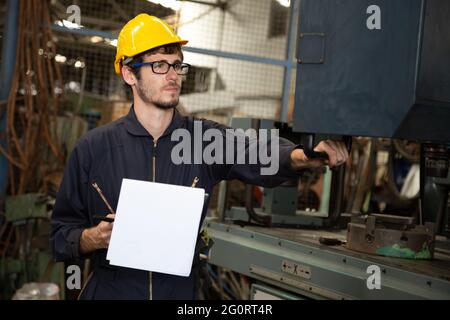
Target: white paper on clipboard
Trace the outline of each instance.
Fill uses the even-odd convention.
[[[123,179],[113,228],[106,259],[113,265],[182,276],[189,276],[191,270],[202,210],[204,205],[205,193],[204,189],[127,179]]]

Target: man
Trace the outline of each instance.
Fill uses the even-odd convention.
[[[197,274],[198,257],[194,257],[194,267],[189,278],[112,266],[105,260],[113,223],[95,221],[92,215],[111,213],[93,186],[95,182],[115,211],[117,205],[122,179],[127,178],[179,185],[190,186],[195,177],[199,178],[197,186],[205,189],[207,193],[211,193],[213,186],[224,179],[239,179],[249,183],[272,187],[299,175],[301,169],[326,165],[324,160],[309,160],[300,148],[283,139],[279,139],[279,168],[276,175],[260,175],[261,164],[175,164],[171,158],[171,151],[177,143],[171,139],[173,131],[182,128],[193,134],[195,120],[180,115],[175,108],[178,104],[182,77],[188,72],[189,66],[183,62],[181,47],[187,43],[176,35],[170,27],[160,19],[142,13],[126,24],[119,35],[115,65],[115,70],[131,88],[133,95],[133,104],[127,116],[105,126],[92,130],[79,141],[69,160],[53,211],[51,240],[55,258],[59,260],[79,259],[89,256],[92,260],[93,272],[81,294],[81,299],[196,299],[195,282]],[[328,153],[328,164],[332,167],[346,162],[348,154],[342,143],[326,141],[319,143],[315,151]],[[216,128],[223,132],[228,128],[212,121],[202,120],[203,129]],[[208,208],[205,204],[202,221]],[[172,236],[167,229],[167,237]],[[164,238],[160,243],[164,247]]]

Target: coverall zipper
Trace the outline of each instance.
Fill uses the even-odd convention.
[[[157,141],[154,141],[153,144],[153,150],[152,155],[153,159],[152,164],[152,181],[155,182],[156,182],[156,153]],[[152,273],[150,270],[149,275],[149,300],[153,300],[152,287]]]

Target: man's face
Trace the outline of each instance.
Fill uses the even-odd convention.
[[[180,93],[182,76],[178,75],[172,67],[170,67],[168,73],[164,74],[156,74],[152,72],[152,67],[150,65],[141,67],[140,72],[140,78],[136,84],[136,90],[138,95],[143,102],[153,104],[157,107],[163,109],[168,109],[176,107],[179,102],[179,97]],[[171,64],[179,62],[182,62],[178,53],[168,54],[157,53],[144,57],[144,62],[166,61]]]

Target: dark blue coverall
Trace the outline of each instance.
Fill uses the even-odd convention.
[[[180,115],[175,109],[173,118],[168,128],[155,144],[153,138],[137,119],[132,106],[128,115],[109,124],[92,130],[79,140],[69,159],[57,197],[52,217],[51,244],[56,261],[76,261],[85,258],[80,252],[80,237],[83,229],[92,227],[98,222],[93,220],[93,215],[110,213],[91,183],[96,182],[115,211],[123,178],[158,182],[190,187],[195,177],[200,178],[197,187],[204,188],[206,193],[212,194],[213,186],[222,180],[238,179],[245,182],[266,187],[274,187],[301,174],[292,169],[290,155],[296,145],[280,137],[279,158],[279,170],[277,175],[265,176],[260,174],[261,164],[183,164],[175,165],[171,160],[171,150],[179,142],[171,140],[171,133],[178,128],[185,128],[193,134],[195,118]],[[93,272],[80,296],[83,299],[195,299],[197,294],[195,289],[198,272],[198,256],[194,258],[192,271],[189,277],[184,277],[113,266],[106,259],[106,250],[99,250],[89,255]],[[202,120],[203,131],[209,128],[216,128],[222,131],[230,128],[208,120]],[[208,206],[206,202],[203,211],[202,222],[205,216]],[[164,245],[163,238],[160,245]]]

